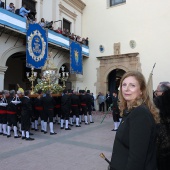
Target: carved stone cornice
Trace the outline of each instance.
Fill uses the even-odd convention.
[[[82,13],[84,8],[85,8],[86,4],[80,0],[62,0],[71,6],[75,9]]]
[[[62,12],[66,14],[67,15],[68,15],[75,20],[75,18],[78,16],[76,15],[78,14],[74,13],[65,7],[64,7],[60,2],[59,7],[60,12]]]
[[[126,53],[128,54],[124,54],[114,55],[108,56],[96,57],[100,60],[104,60],[113,59],[126,58],[132,57],[136,57],[139,53]]]

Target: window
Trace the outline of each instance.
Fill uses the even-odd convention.
[[[125,0],[110,0],[110,6],[119,5],[117,4],[125,3],[127,1]]]
[[[70,33],[70,29],[71,24],[68,20],[64,19],[63,20],[63,28],[68,29]]]

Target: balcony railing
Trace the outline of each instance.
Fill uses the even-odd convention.
[[[11,28],[17,32],[19,32],[26,35],[27,30],[26,27],[26,19],[21,17],[21,16],[15,14],[4,9],[0,8],[0,25]],[[69,38],[66,37],[62,35],[51,30],[48,30],[48,43],[50,43],[57,46],[68,49],[69,51]],[[83,55],[88,57],[89,55],[89,47],[84,45],[82,45],[82,53]]]

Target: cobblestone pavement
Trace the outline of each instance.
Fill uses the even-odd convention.
[[[27,141],[20,139],[13,139],[13,131],[12,133],[12,137],[10,138],[0,135],[0,169],[11,170],[107,170],[108,163],[100,157],[100,153],[104,153],[107,158],[110,159],[115,135],[115,132],[111,131],[113,128],[113,120],[111,114],[108,114],[102,123],[101,122],[105,114],[94,112],[94,123],[86,126],[83,122],[81,127],[77,127],[73,126],[72,130],[68,131],[64,130],[60,130],[60,126],[57,124],[54,125],[55,132],[57,132],[57,135],[50,135],[49,132],[46,135],[39,131],[35,132],[33,130],[35,141]]]

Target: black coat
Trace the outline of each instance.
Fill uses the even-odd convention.
[[[61,99],[61,107],[62,111],[64,114],[68,114],[70,112],[71,104],[71,99],[69,95],[65,94],[64,94]]]
[[[53,99],[54,98],[49,95],[45,95],[47,96],[41,98],[42,105],[45,111],[46,110],[50,110],[54,109],[54,107],[56,104],[55,100]]]
[[[142,105],[135,108],[130,112],[128,112],[124,115],[121,123],[116,134],[111,161],[111,170],[156,170],[156,125],[155,123],[152,115],[147,107],[143,105]]]

